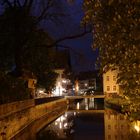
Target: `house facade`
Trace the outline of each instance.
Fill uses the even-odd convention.
[[[118,95],[119,95],[119,89],[120,91],[119,87],[119,83],[118,85],[117,80],[118,70],[108,70],[107,72],[103,74],[103,90],[106,97],[113,97],[114,95],[114,97]]]

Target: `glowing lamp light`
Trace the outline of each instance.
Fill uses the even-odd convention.
[[[89,84],[85,83],[85,87],[86,86]]]
[[[80,107],[79,102],[78,102],[76,106],[76,108],[78,111]]]
[[[45,92],[42,90],[37,91],[40,93],[41,93]]]
[[[66,80],[62,80],[63,83],[67,83],[67,81]]]
[[[66,128],[68,124],[66,123],[64,123],[64,127]]]
[[[140,121],[136,121],[134,124],[134,128],[137,132],[138,134],[140,131]]]
[[[137,132],[139,133],[140,129],[140,127],[136,125],[134,127]]]

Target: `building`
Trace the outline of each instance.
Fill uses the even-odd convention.
[[[71,72],[71,66],[70,55],[68,50],[57,50],[56,53],[55,58],[55,62],[58,64],[55,66],[55,70],[54,70],[58,75],[58,77],[56,81],[56,85],[54,90],[53,93],[54,96],[63,96],[68,95],[68,93],[71,86],[72,89],[72,84],[70,79],[69,76]]]
[[[94,91],[98,91],[102,92],[102,79],[99,75],[99,71],[88,71],[86,72],[80,72],[76,77],[76,78],[78,81],[79,90],[78,94],[82,94],[86,91],[90,89],[93,89]]]
[[[119,86],[119,84],[117,84],[117,80],[118,70],[109,70],[103,74],[103,89],[104,93],[108,99],[108,97],[113,97],[114,95],[114,97],[118,95],[119,95],[119,89],[120,91]]]

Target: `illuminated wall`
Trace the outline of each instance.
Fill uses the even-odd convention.
[[[119,85],[117,83],[117,74],[118,74],[117,70],[111,70],[107,71],[107,72],[103,74],[103,90],[106,95],[106,97],[111,97],[113,93],[115,93],[119,94]]]

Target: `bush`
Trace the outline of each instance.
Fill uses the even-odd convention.
[[[22,79],[13,77],[9,75],[5,74],[1,72],[0,73],[0,104],[1,104],[17,101],[28,99],[30,98],[30,93],[28,87],[27,89],[26,81]]]

